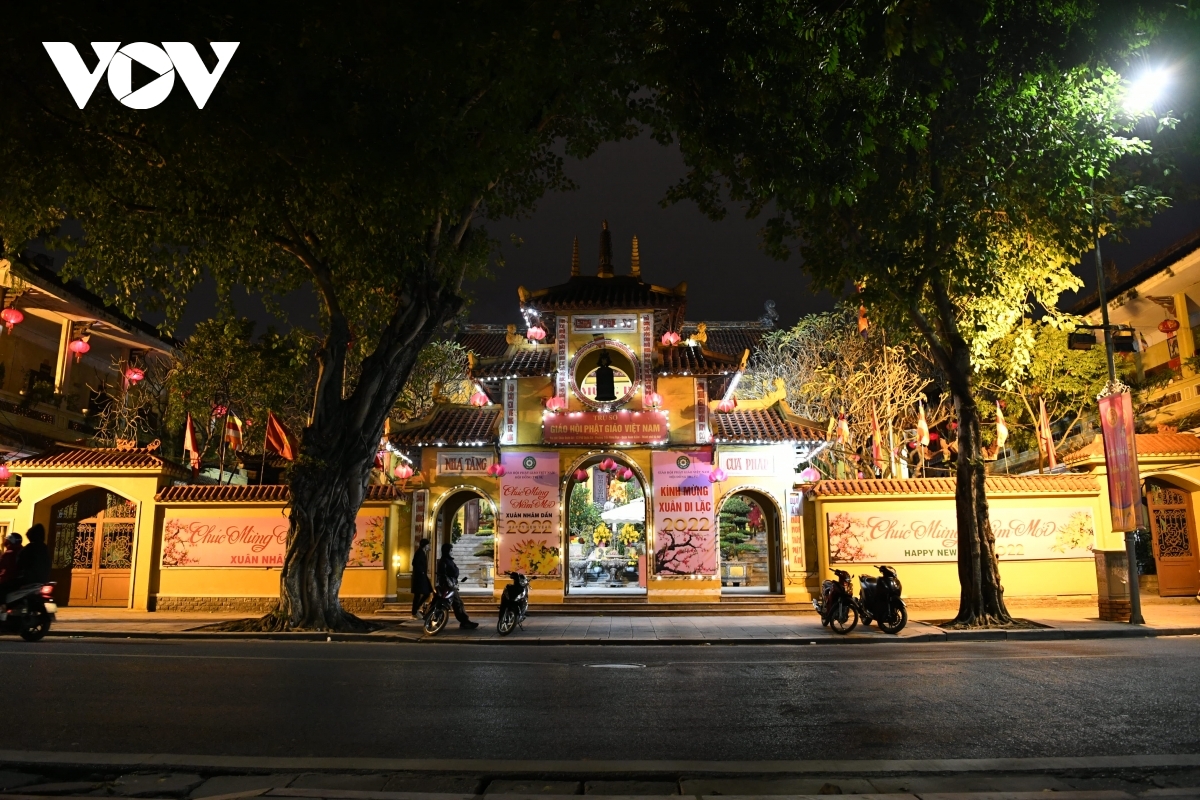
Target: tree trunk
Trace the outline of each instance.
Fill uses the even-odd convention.
[[[947,372],[958,421],[956,476],[956,506],[960,605],[958,613],[952,624],[957,627],[982,627],[1011,624],[1012,620],[1005,606],[985,487],[986,469],[982,454],[981,419],[972,391],[970,353],[968,345],[958,337],[953,337],[950,355],[951,367]]]

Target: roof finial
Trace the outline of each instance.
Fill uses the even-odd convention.
[[[573,248],[571,264],[571,276],[580,276],[580,266],[579,243],[578,237],[576,236],[573,243]]]
[[[599,271],[598,273],[600,277],[612,277],[613,273],[612,260],[612,253],[611,234],[609,230],[607,220],[603,220],[599,252]]]
[[[631,265],[631,275],[635,277],[640,277],[640,257],[638,239],[636,236],[632,236],[632,242]]]

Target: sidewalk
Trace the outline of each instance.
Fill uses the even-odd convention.
[[[124,609],[61,608],[50,636],[212,639],[256,639],[370,641],[424,641],[488,644],[799,644],[970,641],[1032,641],[1189,635],[1200,635],[1200,603],[1157,603],[1144,605],[1145,626],[1099,621],[1094,606],[1073,605],[1010,608],[1014,616],[1037,623],[1040,628],[1012,630],[944,631],[934,623],[952,618],[953,608],[914,609],[908,625],[897,637],[881,633],[875,625],[858,627],[845,637],[823,628],[817,615],[811,611],[788,615],[736,616],[698,615],[662,617],[533,615],[510,637],[498,637],[493,616],[479,616],[480,628],[466,632],[452,622],[436,637],[425,636],[418,621],[385,614],[370,618],[382,627],[371,634],[266,633],[224,633],[202,629],[206,626],[247,615],[129,611]]]

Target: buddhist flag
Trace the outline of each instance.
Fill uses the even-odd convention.
[[[295,460],[298,451],[298,447],[295,437],[272,412],[268,410],[268,417],[266,429],[265,448],[268,452],[274,453],[288,460]]]
[[[845,414],[839,414],[837,432],[837,442],[844,444],[849,444],[850,440],[850,433],[848,425],[848,421]]]
[[[1050,469],[1056,469],[1057,463],[1054,442],[1044,402],[1044,398],[1039,398],[1039,413],[1038,434],[1045,448]]]
[[[921,445],[928,447],[930,440],[929,427],[927,422],[923,404],[919,402],[919,416],[917,424],[918,440]]]
[[[827,433],[826,440],[830,441],[834,440],[837,424],[836,416],[831,416],[827,428]]]
[[[864,305],[860,304],[858,312],[857,324],[858,332],[862,335],[864,339],[868,336],[869,321],[867,315],[867,311]]]
[[[243,425],[242,421],[230,410],[226,415],[224,439],[234,451],[241,449],[243,441],[243,437],[242,433]]]
[[[882,468],[882,450],[880,428],[876,410],[873,406],[872,411],[872,457],[874,465],[878,468]]]
[[[196,444],[196,435],[192,418],[189,411],[186,420],[183,445],[184,457],[189,463],[192,470],[195,471],[199,469],[201,461],[201,454]]]
[[[997,456],[1003,449],[1008,438],[1009,432],[1000,405],[996,405],[996,436]]]

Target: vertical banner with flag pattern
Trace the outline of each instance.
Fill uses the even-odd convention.
[[[500,445],[512,445],[517,443],[517,379],[505,379],[502,386],[503,416],[501,422]]]
[[[641,330],[641,369],[643,400],[654,391],[654,313],[643,313],[640,320]]]
[[[1108,483],[1110,508],[1113,530],[1119,532],[1131,531],[1139,527],[1138,512],[1141,498],[1140,477],[1137,458],[1134,419],[1130,393],[1126,391],[1103,396],[1099,400],[1099,407]]]
[[[556,338],[555,342],[557,363],[556,370],[556,396],[565,399],[568,395],[569,378],[568,363],[568,319],[566,315],[558,315],[556,322]]]
[[[707,379],[702,377],[695,380],[695,416],[696,440],[698,444],[708,444],[711,440],[711,435],[709,423],[709,416]]]

